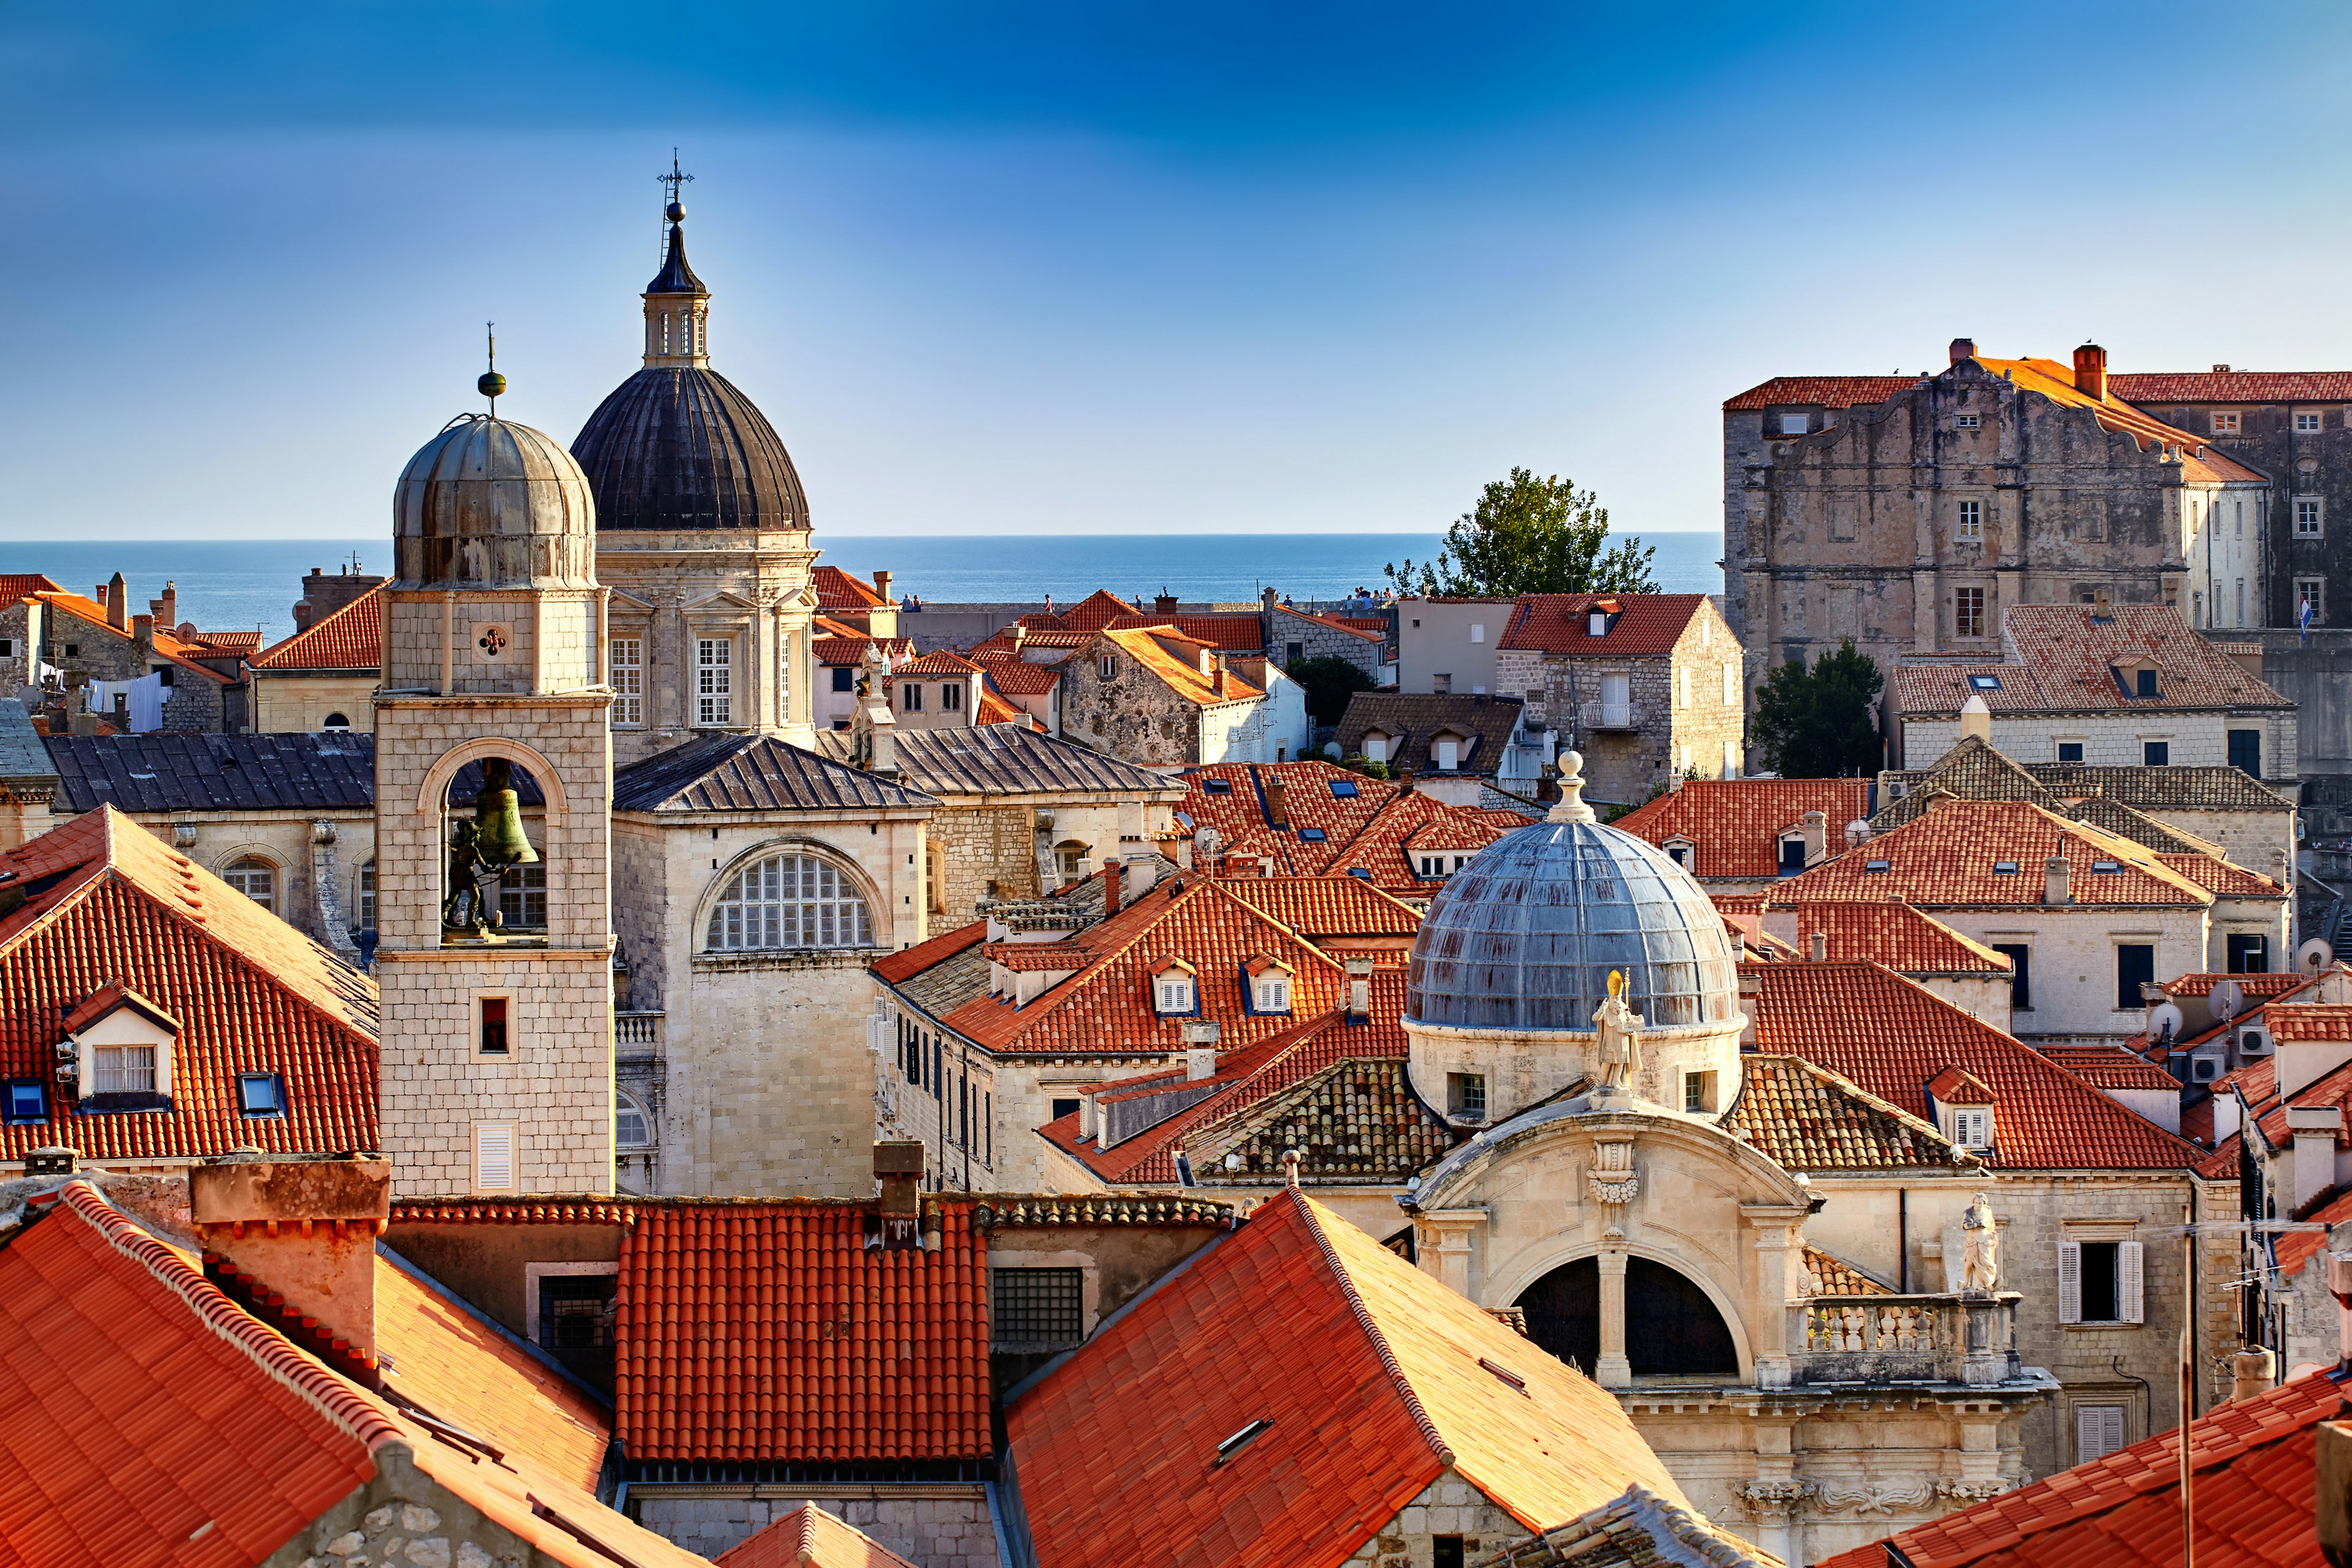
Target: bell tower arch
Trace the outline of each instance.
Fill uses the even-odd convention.
[[[605,655],[606,592],[594,576],[594,510],[588,482],[560,441],[523,425],[470,414],[455,420],[414,457],[396,487],[396,577],[384,589],[383,682],[374,697],[383,1137],[400,1194],[609,1191],[613,1181],[613,1065],[609,827],[612,761]]]

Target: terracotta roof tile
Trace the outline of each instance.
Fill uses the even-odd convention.
[[[2106,379],[2109,390],[2115,395],[2135,404],[2190,403],[2352,402],[2352,373],[2334,372],[2276,373],[2244,371],[2198,373],[2111,373]]]
[[[1316,613],[1299,610],[1295,605],[1276,604],[1274,607],[1275,615],[1318,622],[1357,635],[1367,642],[1376,645],[1385,641],[1389,623],[1383,617],[1347,617],[1327,613]],[[1286,640],[1280,630],[1283,623],[1276,621],[1277,631],[1275,640],[1278,643]]]
[[[844,609],[855,612],[889,607],[892,602],[883,595],[873,584],[837,567],[827,564],[814,567],[811,581],[820,605],[828,609]]]
[[[1170,651],[1169,644],[1176,641],[1186,647],[1195,646],[1163,628],[1139,628],[1127,630],[1105,630],[1097,635],[1164,684],[1178,696],[1197,704],[1241,701],[1263,697],[1262,689],[1227,669],[1223,692],[1217,691],[1214,673],[1203,673],[1196,659]]]
[[[2000,663],[1904,665],[1894,672],[1892,695],[1900,711],[1912,717],[1958,713],[1968,699],[1979,696],[1994,713],[2159,711],[2292,708],[2293,704],[2190,628],[2179,611],[2168,605],[2123,604],[2104,612],[2082,604],[2011,605],[2002,616],[2006,658]],[[2146,657],[2158,668],[2158,697],[2130,697],[2117,679],[2116,663]],[[1977,689],[1970,682],[1978,675],[1999,679],[1998,689]]]
[[[1509,624],[1497,645],[1502,649],[1532,650],[1570,657],[1651,657],[1669,654],[1706,602],[1706,595],[1567,594],[1522,595],[1516,601]],[[1602,638],[1590,636],[1588,613],[1596,600],[1611,600],[1621,606]]]
[[[1049,617],[1053,629],[1072,632],[1098,631],[1115,620],[1141,614],[1139,606],[1122,600],[1105,590],[1097,590],[1077,604]],[[1033,618],[1024,616],[1022,620],[1026,624]]]
[[[1852,1297],[1895,1294],[1893,1288],[1849,1263],[1807,1243],[1802,1250],[1808,1293],[1816,1297]]]
[[[2063,855],[2070,861],[2069,892],[2079,905],[2208,905],[2212,899],[2197,879],[2135,843],[2021,802],[1946,799],[1905,825],[1824,862],[1780,885],[1774,902],[1824,900],[1904,900],[1925,909],[2039,906],[2046,900],[2046,861]]]
[[[1867,1091],[1836,1073],[1794,1056],[1751,1054],[1741,1057],[1741,1089],[1721,1123],[1786,1169],[1808,1172],[1914,1168],[1950,1168],[1954,1148],[1929,1122]]]
[[[1846,826],[1868,816],[1871,787],[1867,780],[1738,779],[1690,782],[1617,819],[1612,826],[1659,846],[1677,837],[1694,844],[1692,873],[1701,878],[1769,878],[1779,874],[1779,839],[1784,831],[1801,827],[1806,812],[1820,810],[1825,817],[1825,847],[1833,851],[1843,845]]]
[[[2013,966],[2006,955],[1904,904],[1835,900],[1804,900],[1772,898],[1764,921],[1769,928],[1784,910],[1795,918],[1793,946],[1799,956],[1810,955],[1814,932],[1824,935],[1824,956],[1830,960],[1869,961],[1906,974],[2009,973]]]
[[[812,1503],[803,1503],[759,1531],[715,1560],[720,1568],[914,1568],[914,1564],[880,1545],[856,1528]]]
[[[323,670],[361,671],[380,668],[382,657],[383,589],[372,588],[312,625],[251,658],[253,669],[265,672]]]
[[[1945,1068],[1959,1067],[1990,1088],[1996,1097],[1995,1151],[1984,1156],[1985,1163],[2006,1169],[2168,1169],[2187,1167],[2200,1152],[2131,1111],[2028,1047],[1890,971],[1871,963],[1743,964],[1742,974],[1757,977],[1759,994],[1742,1000],[1756,1019],[1756,1047],[1761,1052],[1796,1056],[1835,1073],[1916,1118],[1930,1119],[1925,1086]]]
[[[2151,1089],[2170,1092],[2179,1089],[2179,1081],[2163,1068],[2117,1046],[2048,1046],[2041,1047],[2043,1057],[2094,1087],[2105,1089]]]
[[[2004,375],[2021,390],[2035,393],[2064,406],[2090,411],[2103,428],[2128,434],[2145,448],[2161,444],[2179,447],[2186,478],[2203,482],[2260,482],[2263,476],[2208,445],[2208,436],[2176,429],[2126,402],[2111,384],[2106,396],[2095,399],[2076,388],[2072,365],[2032,357],[2011,360],[1978,357],[1977,363],[1991,374]]]
[[[1819,1568],[1885,1568],[1896,1552],[1914,1568],[2066,1568],[2093,1563],[2117,1568],[2176,1568],[2181,1560],[2179,1484],[2181,1438],[2177,1428],[1871,1544],[1823,1559]],[[2312,1527],[2316,1425],[2339,1418],[2347,1402],[2336,1374],[2322,1372],[2247,1399],[2229,1402],[2195,1421],[2189,1432],[2190,1462],[2196,1477],[2194,1561],[2210,1568],[2320,1568],[2324,1560]]]
[[[1222,856],[1258,856],[1269,859],[1276,871],[1297,876],[1339,876],[1362,870],[1373,886],[1400,898],[1423,899],[1433,894],[1439,881],[1419,877],[1408,853],[1408,839],[1432,849],[1475,850],[1529,823],[1517,814],[1483,811],[1443,804],[1427,795],[1317,761],[1271,764],[1218,764],[1191,769],[1182,777],[1192,792],[1179,808],[1179,826],[1215,828]],[[1267,788],[1277,781],[1284,786],[1283,828],[1272,826]],[[1212,793],[1213,783],[1224,785],[1224,794]]]
[[[1212,1227],[1231,1230],[1240,1220],[1235,1205],[1200,1197],[1193,1194],[1160,1194],[1086,1193],[1069,1194],[978,1194],[974,1222],[1009,1228],[1112,1227]]]
[[[1031,662],[1013,656],[982,658],[979,650],[974,650],[973,658],[981,663],[990,685],[1008,696],[1041,696],[1055,689],[1063,677],[1057,667]]]
[[[1474,1559],[1475,1568],[1658,1568],[1670,1563],[1681,1568],[1783,1568],[1781,1561],[1706,1518],[1654,1494],[1637,1483],[1620,1497],[1561,1527],[1508,1544],[1488,1555]]]
[[[1421,912],[1360,879],[1340,875],[1220,879],[1219,887],[1250,907],[1313,941],[1341,937],[1410,937],[1418,932]]]
[[[393,1198],[391,1205],[391,1224],[574,1225],[634,1225],[636,1211],[626,1200],[571,1194],[551,1194],[505,1199],[446,1198]]]
[[[1346,754],[1362,753],[1366,736],[1375,731],[1388,738],[1385,754],[1391,763],[1406,763],[1417,773],[1439,773],[1439,736],[1450,736],[1456,745],[1456,772],[1490,776],[1500,766],[1523,711],[1522,699],[1468,694],[1407,694],[1386,691],[1352,692],[1333,737]]]
[[[30,895],[0,926],[0,1078],[37,1079],[49,1086],[47,1120],[0,1125],[0,1160],[20,1161],[30,1148],[68,1143],[92,1162],[215,1155],[247,1143],[278,1153],[376,1149],[378,994],[373,982],[109,806],[79,816],[0,858]],[[138,990],[179,1021],[169,1110],[77,1115],[57,1088],[59,1020],[110,984]],[[284,1117],[246,1118],[238,1106],[238,1074],[276,1073],[285,1086]]]
[[[1876,375],[1778,376],[1725,400],[1724,412],[1759,411],[1774,406],[1824,406],[1841,408],[1882,403],[1917,384],[1926,375]]]
[[[159,628],[152,634],[152,654],[183,670],[221,686],[236,684],[240,678],[226,674],[185,656],[205,650],[181,642],[175,636]],[[113,628],[104,606],[82,595],[60,591],[35,593],[26,595],[115,636],[129,639],[131,633]]]
[[[41,574],[0,574],[0,609],[7,608],[37,594],[63,592],[62,586]]]
[[[1449,1466],[1528,1530],[1557,1526],[1640,1485],[1679,1504],[1683,1496],[1612,1396],[1298,1192],[1283,1192],[1102,1330],[1010,1408],[1006,1425],[1020,1462],[1024,1502],[1040,1560],[1070,1568],[1145,1562],[1248,1567],[1344,1561]],[[1220,1457],[1218,1445],[1262,1421],[1255,1434]]]
[[[633,1461],[690,1460],[711,1465],[971,1459],[991,1454],[986,1259],[969,1202],[941,1202],[940,1250],[867,1248],[864,1235],[870,1205],[802,1201],[674,1204],[643,1209],[623,1243],[616,1345],[616,1428]]]
[[[1228,653],[1258,653],[1264,648],[1263,620],[1257,613],[1144,614],[1117,616],[1105,624],[1106,629],[1122,630],[1158,626],[1171,626],[1188,637]]]

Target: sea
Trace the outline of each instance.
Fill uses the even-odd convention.
[[[1412,533],[947,536],[819,534],[824,561],[862,576],[890,570],[894,595],[918,594],[927,604],[1038,602],[1050,594],[1057,605],[1071,605],[1099,588],[1135,602],[1166,592],[1185,603],[1250,603],[1270,585],[1305,609],[1328,605],[1362,588],[1382,592],[1384,564],[1433,558],[1442,536]],[[382,574],[392,566],[389,541],[235,541],[0,542],[0,573],[43,573],[70,591],[87,593],[119,571],[125,574],[132,613],[142,613],[170,580],[177,588],[179,618],[208,630],[260,629],[265,646],[290,634],[302,576],[316,567],[331,574],[350,567]],[[1720,534],[1662,531],[1640,539],[1656,549],[1652,569],[1663,591],[1721,594]]]

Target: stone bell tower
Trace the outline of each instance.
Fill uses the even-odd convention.
[[[414,456],[395,496],[396,578],[385,586],[383,682],[374,698],[383,1143],[401,1195],[611,1191],[614,1129],[609,831],[612,757],[604,658],[606,594],[594,576],[594,508],[587,480],[559,440],[491,415],[457,418]],[[504,381],[483,377],[493,402]]]

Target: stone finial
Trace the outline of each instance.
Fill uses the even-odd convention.
[[[1547,821],[1553,823],[1593,823],[1597,821],[1596,813],[1580,798],[1585,784],[1580,772],[1582,759],[1580,752],[1569,750],[1560,752],[1558,762],[1559,778],[1560,800],[1548,813]]]
[[[1300,1186],[1300,1168],[1302,1158],[1301,1152],[1296,1148],[1288,1148],[1284,1151],[1282,1157],[1286,1184],[1292,1190]]]

